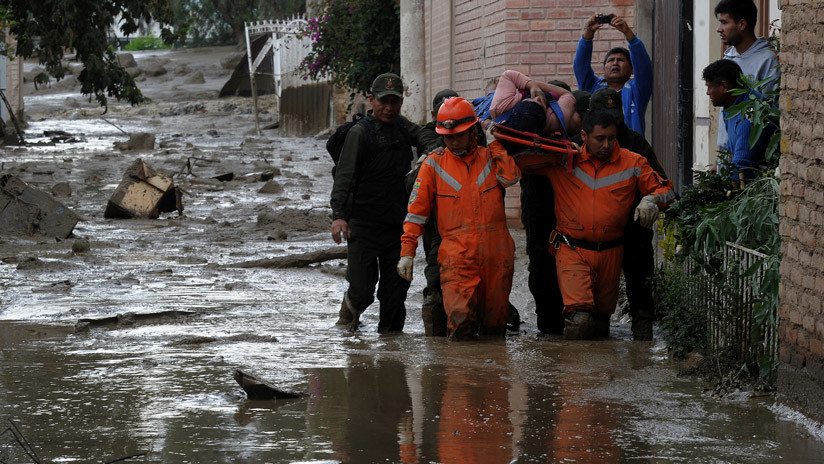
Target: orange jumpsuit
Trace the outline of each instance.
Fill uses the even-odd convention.
[[[421,167],[408,203],[408,214],[403,225],[401,256],[415,256],[418,238],[423,232],[426,221],[434,214],[442,241],[438,254],[444,307],[446,312],[448,333],[462,335],[473,332],[478,328],[504,329],[514,270],[514,244],[506,223],[503,193],[505,188],[519,182],[520,172],[514,161],[497,141],[488,147],[476,147],[463,157],[458,157],[447,148],[442,155],[432,154],[426,159]]]
[[[570,173],[562,166],[544,164],[539,156],[525,156],[517,160],[519,167],[526,173],[542,174],[548,176],[555,192],[556,230],[569,238],[595,243],[608,242],[621,239],[636,193],[658,195],[660,209],[675,197],[671,182],[657,175],[644,157],[622,148],[616,142],[609,160],[602,161],[589,156],[585,146],[582,154],[576,157],[576,167]],[[564,312],[569,313],[575,310],[585,310],[607,316],[613,313],[617,303],[623,248],[619,246],[599,251],[570,246],[561,240],[561,246],[555,252],[559,283],[564,302]]]

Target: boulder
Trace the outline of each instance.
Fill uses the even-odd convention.
[[[117,54],[117,59],[120,65],[125,68],[130,68],[138,66],[133,55],[130,53],[123,52]]]
[[[13,235],[32,236],[37,235],[64,239],[69,236],[80,218],[63,204],[53,199],[49,194],[29,186],[19,178],[11,175],[2,175],[0,179],[0,233]]]

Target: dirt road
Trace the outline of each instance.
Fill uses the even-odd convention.
[[[710,385],[676,375],[662,341],[634,343],[625,324],[616,321],[611,340],[572,343],[537,334],[527,289],[523,231],[513,230],[518,248],[513,301],[527,321],[523,331],[504,340],[456,343],[424,337],[419,311],[423,278],[418,271],[409,294],[405,334],[378,336],[376,307],[366,311],[363,330],[352,335],[333,326],[345,285],[343,260],[286,269],[238,268],[237,263],[331,248],[328,201],[331,163],[321,140],[280,138],[275,131],[254,136],[250,99],[214,99],[228,72],[215,64],[232,49],[137,54],[138,61],[161,57],[169,68],[203,72],[204,84],[182,84],[188,75],[144,81],[143,90],[154,102],[135,108],[114,104],[107,115],[89,103],[64,108],[67,98],[81,99],[73,90],[47,89],[26,98],[28,147],[2,147],[1,168],[48,192],[58,182],[69,182],[72,196],[59,199],[82,217],[71,238],[62,242],[0,237],[0,462],[30,462],[6,428],[11,418],[44,462],[104,462],[139,453],[131,462],[709,462],[724,463],[821,462],[824,451],[819,428],[798,420],[767,397],[733,395],[721,400],[710,396]],[[102,213],[125,168],[138,157],[171,175],[184,190],[184,216],[170,213],[156,220],[107,220]],[[268,402],[247,401],[231,376],[235,367],[250,371],[284,387],[311,393],[308,399]],[[121,152],[112,146],[129,138],[121,131],[155,133],[157,146],[146,152]],[[281,193],[260,194],[263,173],[272,173]],[[43,131],[66,130],[77,141],[55,144]],[[74,325],[81,319],[119,316],[111,325]],[[81,237],[91,241],[88,253],[72,253],[72,243]],[[210,177],[232,171],[234,180],[222,183]],[[163,312],[165,317],[138,316]]]

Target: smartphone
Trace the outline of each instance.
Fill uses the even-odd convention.
[[[600,24],[609,24],[612,20],[614,18],[614,14],[598,14],[596,18],[596,22]]]

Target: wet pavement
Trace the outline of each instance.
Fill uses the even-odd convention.
[[[373,305],[363,317],[364,327],[354,335],[333,326],[345,284],[342,260],[293,269],[235,268],[233,264],[331,247],[328,213],[331,162],[320,140],[248,135],[251,116],[222,111],[214,104],[205,114],[168,117],[113,112],[111,121],[130,132],[145,130],[158,134],[158,149],[145,153],[120,152],[110,147],[126,136],[102,119],[48,120],[31,123],[26,138],[36,144],[44,130],[59,129],[83,136],[84,142],[3,149],[0,156],[4,171],[14,172],[35,187],[49,190],[56,182],[69,182],[74,193],[61,201],[83,217],[74,234],[91,240],[89,253],[71,253],[72,239],[61,242],[0,237],[0,433],[12,419],[44,462],[104,462],[141,453],[127,462],[201,463],[206,462],[540,462],[621,463],[625,462],[824,463],[824,441],[765,396],[732,395],[723,399],[712,397],[712,385],[677,375],[661,340],[633,343],[626,323],[615,322],[610,340],[573,343],[537,334],[527,288],[523,231],[512,230],[518,245],[513,301],[527,322],[521,333],[503,339],[456,343],[424,337],[420,314],[423,261],[416,260],[416,276],[409,294],[405,334],[377,335],[377,309]],[[174,180],[185,190],[183,218],[171,213],[156,220],[104,220],[104,207],[126,167],[137,157],[171,173],[179,173],[189,158],[201,158],[193,171],[200,176],[176,175]],[[245,369],[282,387],[311,393],[309,399],[249,402],[231,376],[235,368]],[[125,317],[120,324],[74,331],[78,319],[175,311],[192,314],[146,319]],[[0,434],[0,462],[29,462],[9,433]],[[263,195],[257,174],[277,167],[283,194]],[[209,176],[234,171],[236,181],[220,183]]]

